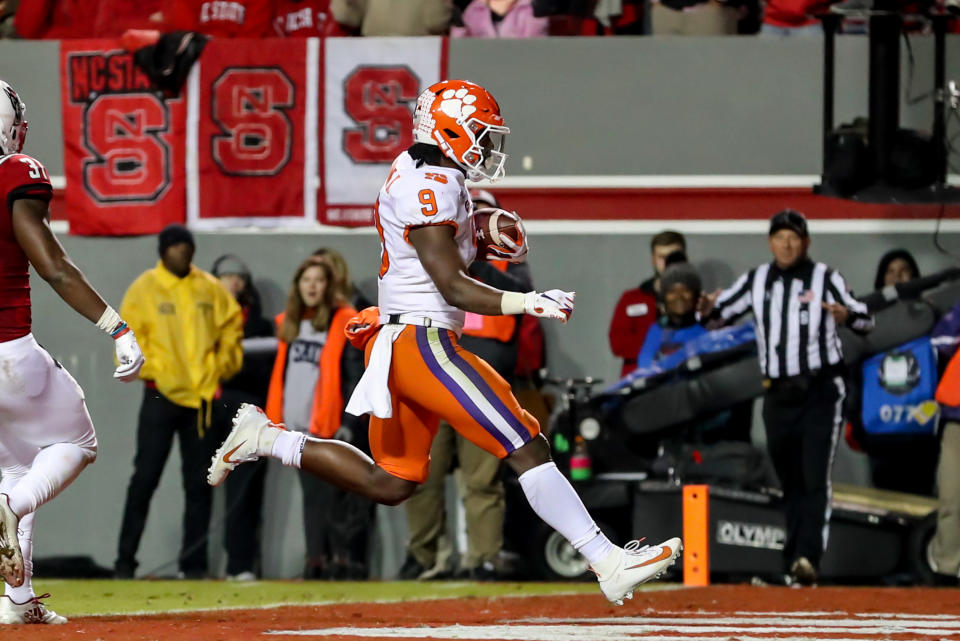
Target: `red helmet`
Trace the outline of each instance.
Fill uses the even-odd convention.
[[[0,155],[14,154],[22,151],[27,129],[27,122],[24,117],[25,105],[9,84],[0,79]]]
[[[432,85],[419,96],[414,115],[414,137],[417,142],[439,146],[443,154],[464,170],[468,179],[476,181],[485,178],[492,181],[503,177],[507,155],[502,151],[505,136],[510,133],[509,127],[504,126],[498,103],[489,92],[477,84],[463,80],[446,80]]]

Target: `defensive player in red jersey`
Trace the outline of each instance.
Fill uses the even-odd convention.
[[[467,276],[467,266],[478,257],[474,231],[473,206],[465,180],[498,179],[504,175],[503,139],[509,132],[494,96],[478,85],[458,79],[434,84],[419,96],[414,116],[414,145],[397,157],[380,191],[373,214],[382,245],[379,275],[379,308],[368,308],[351,323],[380,331],[366,346],[367,368],[344,411],[353,414],[371,413],[369,439],[372,458],[340,441],[312,439],[278,428],[255,406],[243,405],[234,420],[234,428],[213,459],[207,477],[211,485],[219,485],[237,464],[268,455],[375,501],[394,505],[406,500],[427,477],[431,445],[441,418],[473,444],[506,461],[515,472],[532,509],[586,558],[597,575],[605,598],[619,604],[631,597],[636,586],[660,575],[678,556],[682,542],[676,537],[657,545],[641,546],[637,540],[617,547],[598,528],[570,483],[551,460],[550,447],[534,417],[520,407],[507,382],[487,363],[458,344],[466,312],[490,316],[527,314],[566,322],[574,310],[575,293],[558,290],[521,293],[498,290]],[[522,261],[527,253],[525,238],[506,251],[486,250],[502,260]]]
[[[24,103],[7,83],[0,80],[0,317],[0,525],[0,573],[7,585],[0,599],[0,624],[41,623],[64,623],[67,619],[44,607],[32,589],[32,535],[35,510],[64,490],[96,456],[97,441],[81,388],[67,371],[38,345],[31,332],[30,264],[67,304],[113,338],[118,365],[113,376],[124,381],[135,380],[144,359],[131,329],[93,288],[67,255],[49,227],[48,218],[52,188],[45,168],[36,159],[21,153],[27,129]]]

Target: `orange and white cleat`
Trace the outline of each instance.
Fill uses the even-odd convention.
[[[603,561],[593,568],[598,577],[601,590],[606,598],[617,605],[622,605],[624,599],[632,598],[634,589],[645,582],[656,579],[670,566],[674,563],[682,548],[681,538],[674,537],[656,546],[647,545],[641,546],[638,540],[631,541],[622,548],[615,548]]]
[[[261,409],[255,405],[243,403],[232,421],[233,427],[229,435],[214,455],[208,470],[207,480],[209,485],[216,487],[222,483],[230,472],[234,470],[240,463],[255,461],[263,454],[269,454],[277,435],[285,429],[282,425],[273,424]]]

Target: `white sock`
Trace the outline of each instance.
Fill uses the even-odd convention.
[[[55,497],[72,482],[94,457],[91,451],[70,443],[57,443],[41,450],[34,459],[29,470],[8,493],[11,509],[20,517],[34,512],[37,508]]]
[[[553,462],[548,462],[527,471],[518,477],[530,505],[540,518],[562,535],[594,566],[615,549],[613,545],[595,524],[575,491]]]
[[[35,596],[32,584],[32,572],[33,568],[32,555],[33,546],[32,535],[35,513],[30,513],[20,519],[18,529],[18,539],[24,563],[24,583],[19,587],[15,588],[7,584],[5,588],[5,595],[15,603],[22,604],[27,602]]]
[[[271,456],[280,460],[285,465],[299,468],[301,461],[303,448],[305,445],[307,438],[306,434],[292,431],[278,430],[279,434],[277,434],[271,449]]]

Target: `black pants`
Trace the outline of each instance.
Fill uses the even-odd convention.
[[[154,390],[146,388],[138,419],[137,446],[134,462],[134,471],[128,487],[118,548],[117,569],[131,571],[136,567],[136,555],[145,525],[151,500],[158,485],[173,443],[174,435],[178,435],[182,466],[181,470],[185,501],[183,520],[183,534],[178,568],[187,575],[204,575],[207,571],[207,538],[211,514],[212,488],[206,483],[206,472],[213,454],[224,436],[222,429],[214,429],[218,421],[207,427],[198,422],[198,410],[176,405]]]
[[[875,446],[871,443],[867,448],[873,485],[877,488],[934,497],[936,496],[935,486],[937,463],[940,454],[938,438],[930,436],[917,436],[912,438],[904,438],[895,442]]]
[[[797,557],[806,557],[817,568],[826,545],[831,487],[830,475],[842,423],[842,407],[845,389],[841,376],[823,375],[786,384],[774,384],[765,397],[763,411],[769,453],[783,489],[787,536],[784,549],[785,571]]]
[[[305,471],[299,471],[303,500],[303,515],[307,556],[305,572],[305,578],[316,578],[342,575],[348,571],[353,575],[349,578],[363,578],[356,573],[365,573],[368,537],[374,506],[372,502],[360,496],[339,488]]]
[[[249,571],[256,573],[260,556],[260,538],[262,519],[262,509],[267,468],[266,457],[259,460],[239,465],[225,480],[226,498],[226,528],[224,534],[224,543],[227,553],[227,575],[234,575]],[[250,403],[263,407],[264,400],[239,390],[224,389],[215,406],[215,420],[222,421],[224,426],[229,426],[230,422],[242,403]]]

